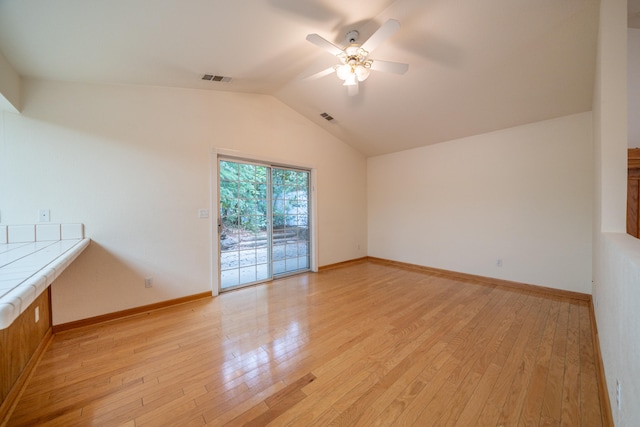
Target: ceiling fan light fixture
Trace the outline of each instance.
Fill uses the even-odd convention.
[[[343,65],[338,65],[333,68],[335,68],[337,77],[342,80],[345,80],[349,77],[352,72],[351,67],[349,64],[341,64]]]
[[[369,66],[368,68],[366,63],[363,63],[359,64],[355,67],[354,72],[357,77],[358,81],[362,82],[368,78],[370,73],[370,68]]]
[[[364,81],[369,77],[372,61],[368,60],[361,60],[360,58],[352,56],[343,61],[344,63],[334,67],[337,77],[345,82],[344,85],[352,85],[356,84],[356,80],[360,82]]]
[[[357,76],[355,73],[350,73],[346,79],[345,80],[343,85],[346,86],[350,86],[357,85],[358,81]]]

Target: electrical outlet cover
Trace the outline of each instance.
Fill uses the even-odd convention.
[[[39,212],[39,222],[50,222],[50,210],[46,209],[40,209]]]

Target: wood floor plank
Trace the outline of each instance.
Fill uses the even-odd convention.
[[[538,340],[540,335],[539,330],[546,319],[550,305],[550,300],[545,300],[539,297],[532,299],[530,312],[520,334],[501,371],[499,377],[486,400],[486,402],[478,418],[479,425],[497,425],[499,419],[504,407],[506,411],[514,412],[511,405],[505,405],[505,403],[511,396],[510,392],[511,386],[516,378],[523,375],[525,366],[524,361],[524,357],[530,347],[537,350]],[[519,415],[519,407],[517,414],[512,414],[516,419]]]
[[[407,358],[409,362],[409,366],[394,383],[383,389],[381,388],[379,396],[368,405],[364,402],[364,411],[354,425],[361,426],[387,425],[397,417],[407,403],[413,400],[419,391],[424,387],[424,383],[416,380],[418,376],[423,369],[425,364],[427,364],[443,351],[447,344],[442,342],[425,341],[418,349]],[[437,340],[442,335],[438,334],[433,336]],[[401,393],[405,393],[404,397]],[[408,387],[413,384],[413,387]],[[370,397],[376,397],[376,395]]]
[[[587,304],[583,302],[580,306],[580,371],[581,411],[583,423],[591,425],[599,425],[603,422],[602,417],[602,412],[599,398],[594,355],[591,326]]]
[[[109,424],[110,425],[117,425],[132,421],[135,417],[136,411],[143,407],[142,399],[122,399],[117,401],[109,403],[105,403],[101,401],[97,401],[83,407],[80,419],[86,421],[86,424],[93,423],[99,425]]]
[[[518,424],[523,426],[532,425],[538,425],[544,397],[544,392],[547,381],[556,328],[560,307],[560,301],[554,300],[543,332],[541,341],[539,345],[537,354],[528,383],[526,394],[523,395],[522,410]]]
[[[559,424],[561,419],[562,409],[562,394],[564,387],[564,372],[567,365],[566,354],[567,333],[568,327],[569,304],[562,304],[560,308],[555,334],[547,379],[543,396],[542,408],[540,417],[546,419],[545,423]]]
[[[492,389],[496,383],[503,367],[494,364],[490,364],[485,372],[480,379],[473,393],[468,397],[464,407],[460,412],[450,417],[444,421],[443,425],[448,425],[467,426],[475,424],[483,408]]]
[[[581,425],[580,396],[580,349],[579,345],[580,341],[580,318],[578,305],[574,304],[569,307],[566,349],[566,362],[563,385],[561,425],[566,426],[577,425]]]
[[[419,418],[421,425],[433,425],[442,423],[450,417],[455,416],[461,411],[487,368],[487,361],[491,361],[504,336],[505,329],[515,316],[515,312],[505,312],[503,307],[514,307],[520,296],[516,294],[507,294],[502,298],[492,298],[491,303],[476,316],[472,320],[473,329],[469,329],[473,334],[467,338],[465,345],[458,348],[453,355],[461,361],[460,365],[447,379],[440,391],[423,410]]]
[[[267,424],[299,402],[306,398],[306,394],[300,389],[317,378],[312,374],[308,374],[293,382],[274,394],[266,398],[263,402],[266,406],[266,410],[262,408],[263,404],[260,404],[233,420],[233,424],[241,424],[248,427],[259,427]],[[244,416],[248,421],[241,420]],[[257,407],[259,411],[253,409]]]
[[[528,338],[533,322],[538,315],[539,305],[530,295],[523,295],[525,298],[521,307],[517,308],[514,319],[493,357],[475,392],[469,399],[465,407],[459,415],[455,425],[473,425],[486,405],[495,408],[502,405],[502,397],[506,398],[506,383],[510,380],[508,375],[510,371],[508,362],[517,361],[524,347],[522,343]],[[501,379],[502,385],[497,381]]]
[[[260,410],[267,410],[268,408],[263,400],[272,394],[277,392],[286,386],[282,382],[278,382],[259,392],[255,393],[247,393],[242,399],[238,399],[237,403],[223,407],[209,408],[202,413],[207,424],[218,425],[224,425],[231,422],[249,410],[257,405],[261,406]]]
[[[473,362],[472,368],[463,381],[459,381],[459,386],[450,400],[441,404],[443,409],[436,424],[443,425],[455,425],[474,396],[488,395],[481,387],[478,393],[477,388],[481,386],[485,387],[497,379],[497,363],[502,363],[501,357],[506,350],[512,348],[516,335],[520,330],[526,310],[524,310],[527,294],[510,294],[500,305],[500,310],[494,310],[497,326],[494,330],[489,326],[488,331],[493,331],[486,345],[476,341],[474,351],[468,351],[466,355],[467,363]],[[477,407],[477,412],[481,408]]]
[[[106,396],[116,394],[119,392],[135,385],[135,383],[125,385],[107,386],[98,387],[92,394],[75,396],[71,399],[52,404],[45,405],[46,411],[40,412],[34,412],[32,407],[21,405],[22,401],[19,404],[14,414],[16,424],[20,424],[35,425],[47,422],[72,412],[80,411],[80,415],[82,415],[82,408],[87,405]],[[13,415],[11,420],[14,419]]]
[[[8,426],[52,425],[57,426],[80,426],[93,425],[138,427],[142,425],[184,426],[217,425],[327,426],[452,425],[602,425],[588,304],[582,301],[511,288],[375,262],[363,261],[316,273],[303,274],[156,311],[56,334],[36,368],[9,421]]]
[[[298,423],[308,422],[312,411],[326,411],[330,408],[326,406],[332,404],[335,412],[341,413],[347,410],[346,407],[356,403],[358,399],[353,399],[363,394],[357,389],[367,391],[376,384],[376,380],[369,375],[363,375],[360,383],[354,384],[353,389],[349,389],[343,388],[344,392],[343,396],[337,396],[336,403],[332,403],[328,398],[323,397],[320,405],[314,398],[308,399],[305,403],[309,408],[302,407],[297,410],[304,413],[295,421]],[[395,324],[393,329],[388,332],[393,336],[402,336],[403,342],[413,341],[414,345],[421,341],[415,341],[415,334],[416,330],[411,326],[420,320],[410,315],[411,321],[401,325]],[[423,339],[427,339],[433,332],[442,328],[449,329],[455,327],[456,323],[448,321],[440,323],[436,322],[423,335]],[[461,312],[461,307],[454,308],[452,305],[448,313],[452,315]],[[462,317],[470,318],[474,312],[471,305]],[[437,309],[423,316],[432,320],[436,313],[441,311]],[[356,420],[356,415],[348,411],[343,417]],[[484,300],[480,299],[474,299],[474,304],[484,304]],[[397,359],[399,355],[397,346],[392,349]],[[479,289],[474,289],[473,292],[483,293],[486,291]],[[379,341],[377,347],[384,348]],[[402,333],[397,327],[405,328]],[[348,374],[353,375],[353,370],[351,369]],[[385,359],[389,356],[383,355],[381,357]],[[330,383],[329,388],[334,387]],[[318,394],[318,396],[324,396],[324,394]],[[349,411],[353,411],[352,407]],[[408,332],[410,329],[412,333]]]
[[[449,339],[442,339],[448,343],[447,347],[439,354],[435,360],[422,371],[417,382],[411,383],[407,390],[398,401],[392,402],[390,410],[383,413],[384,417],[388,419],[391,413],[396,412],[399,416],[393,421],[402,425],[411,424],[417,421],[424,411],[424,407],[428,405],[450,376],[460,376],[456,372],[465,370],[460,366],[463,362],[455,356],[457,350],[470,345],[469,336],[476,327],[473,321],[486,315],[481,313],[489,313],[496,302],[489,297],[485,299],[481,298],[475,300],[473,305],[467,306],[465,312],[467,316],[459,319],[457,323],[457,333]],[[412,390],[418,387],[422,383],[426,384],[411,401],[406,397],[413,395]],[[462,354],[461,350],[456,354]],[[398,408],[403,408],[399,412]]]

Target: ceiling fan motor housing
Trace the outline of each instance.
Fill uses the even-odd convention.
[[[355,30],[351,30],[353,31],[349,31],[346,35],[346,39],[349,44],[351,44],[355,43],[358,38],[359,34],[359,32]]]

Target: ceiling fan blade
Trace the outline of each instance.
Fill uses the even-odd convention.
[[[370,53],[378,47],[387,39],[393,35],[400,28],[400,24],[397,20],[389,19],[367,40],[363,43],[361,47],[366,51]]]
[[[376,71],[389,72],[397,74],[403,74],[407,72],[409,66],[408,64],[386,61],[372,60],[371,69]]]
[[[335,71],[334,67],[330,67],[326,69],[303,78],[303,80],[313,80],[321,78],[326,76],[335,72]]]
[[[359,87],[358,82],[356,79],[356,83],[351,85],[347,85],[347,89],[349,97],[350,96],[354,96],[358,94],[359,92]]]
[[[310,34],[306,36],[306,40],[325,50],[333,55],[338,55],[344,51],[333,44],[317,34]]]

